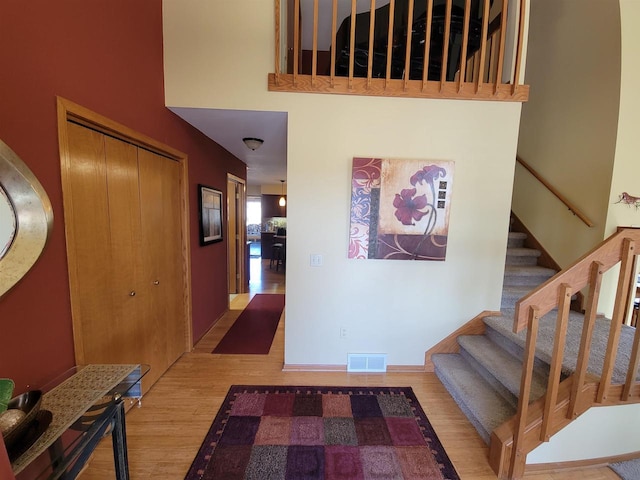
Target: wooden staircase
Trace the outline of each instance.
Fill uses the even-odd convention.
[[[630,307],[637,244],[640,240],[640,230],[628,229],[617,233],[568,268],[556,274],[535,264],[538,254],[522,247],[523,235],[510,233],[500,316],[486,311],[426,353],[427,369],[431,364],[442,382],[488,444],[490,464],[500,479],[519,479],[524,475],[527,454],[593,406],[640,403],[640,389],[637,374],[640,357],[640,333],[622,323]],[[620,266],[615,308],[611,320],[596,315],[602,275],[616,265]],[[582,289],[587,291],[584,314],[570,311],[571,298]]]

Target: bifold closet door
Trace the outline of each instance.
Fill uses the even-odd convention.
[[[73,244],[72,287],[75,344],[78,363],[140,363],[146,357],[143,346],[137,341],[147,333],[136,319],[142,315],[139,298],[144,295],[139,289],[141,264],[139,256],[140,242],[137,148],[131,145],[70,122],[68,126],[71,160],[68,172],[70,176],[72,214],[65,219],[72,224],[73,238],[66,239]]]
[[[144,264],[144,282],[151,290],[148,307],[147,328],[159,333],[152,336],[153,340],[151,347],[154,360],[167,368],[185,351],[184,306],[182,295],[184,291],[185,273],[182,268],[181,255],[182,244],[181,221],[180,169],[178,162],[140,148],[138,152],[140,185],[141,235],[143,244],[142,257]]]
[[[143,391],[147,390],[186,349],[185,307],[186,274],[183,267],[181,172],[178,162],[124,141],[68,121],[69,160],[67,164],[65,196],[65,219],[68,224],[68,247],[76,359],[78,363],[142,363],[151,365],[151,369],[143,381]]]

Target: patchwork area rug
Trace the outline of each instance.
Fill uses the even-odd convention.
[[[285,294],[256,294],[212,352],[223,354],[268,354],[285,304]]]
[[[186,476],[186,480],[218,479],[275,480],[365,480],[371,479],[460,480],[454,468],[410,387],[323,387],[301,386],[232,386],[229,391]]]

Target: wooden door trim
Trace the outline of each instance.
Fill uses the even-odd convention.
[[[193,345],[192,315],[191,258],[189,236],[188,156],[178,150],[66,99],[57,96],[58,135],[63,199],[63,207],[66,215],[74,210],[69,189],[70,167],[70,157],[67,124],[68,120],[148,150],[178,162],[180,166],[182,229],[182,257],[184,288],[183,296],[184,302],[184,325],[185,329],[184,350],[189,352]],[[75,244],[73,228],[64,220],[70,293],[78,290],[78,284],[75,253],[69,246]],[[71,306],[74,344],[76,364],[85,364],[78,309],[72,294],[70,300]]]
[[[229,182],[233,182],[239,185],[241,194],[238,204],[240,206],[237,210],[236,221],[239,228],[239,235],[237,253],[237,269],[240,274],[239,280],[240,288],[238,293],[248,293],[248,280],[246,274],[247,265],[246,264],[246,180],[229,173],[227,173],[227,189]],[[229,195],[227,191],[227,227],[229,224]],[[231,234],[227,233],[231,242]],[[229,252],[229,245],[228,243],[227,250]],[[229,253],[226,258],[230,259]],[[228,272],[230,270],[228,265]]]

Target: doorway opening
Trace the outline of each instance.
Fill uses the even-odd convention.
[[[261,196],[249,196],[247,199],[247,223],[246,227],[247,231],[247,244],[249,248],[249,254],[250,258],[259,258],[262,256],[261,247],[261,234],[262,228],[261,221],[262,215],[261,200]]]

